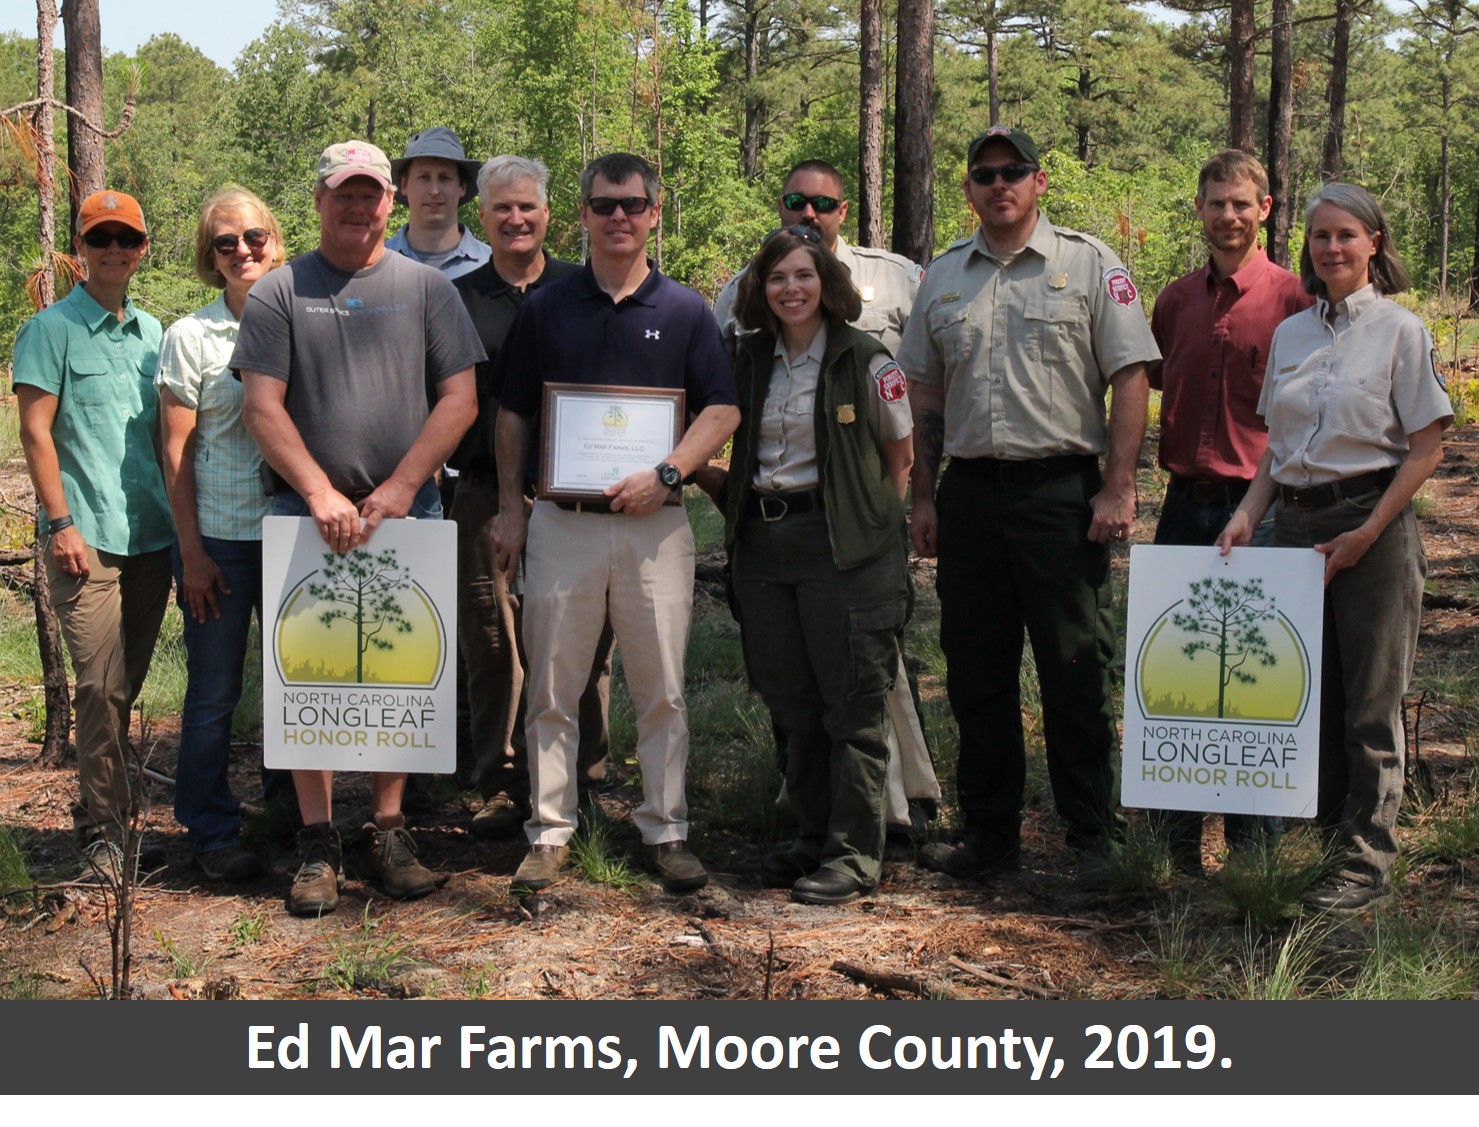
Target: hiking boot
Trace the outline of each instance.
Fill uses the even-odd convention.
[[[1341,914],[1356,914],[1366,910],[1376,903],[1391,896],[1393,892],[1391,885],[1384,881],[1374,884],[1350,877],[1342,876],[1310,892],[1304,899],[1305,906],[1315,910]]]
[[[531,809],[527,800],[517,801],[502,791],[487,800],[483,807],[474,815],[471,824],[471,835],[479,840],[504,840],[518,835],[531,814]]]
[[[675,893],[691,891],[701,888],[707,884],[709,877],[700,860],[690,852],[685,841],[679,840],[652,845],[644,845],[643,851],[647,864],[658,876],[667,891]]]
[[[339,903],[339,889],[342,878],[342,848],[339,836],[330,823],[319,823],[300,830],[297,835],[300,863],[286,900],[286,911],[295,916],[312,917],[333,911]]]
[[[419,898],[433,892],[438,885],[435,874],[419,862],[414,841],[404,826],[404,815],[396,818],[397,824],[383,831],[375,821],[366,823],[362,832],[367,842],[365,859],[372,877],[381,891],[390,898],[398,900]]]
[[[121,884],[124,864],[122,851],[118,845],[106,837],[97,837],[83,848],[83,866],[77,880],[82,883],[117,886]]]
[[[961,844],[953,846],[945,843],[931,843],[922,847],[919,854],[919,862],[924,868],[951,876],[959,880],[986,881],[1002,874],[1019,870],[1021,866],[1020,848],[1017,844],[1006,848],[988,846],[978,839],[968,836]]]
[[[518,867],[510,883],[515,890],[538,891],[548,887],[559,879],[559,872],[568,864],[570,850],[564,845],[535,844]]]
[[[260,861],[256,855],[248,851],[237,842],[221,848],[200,852],[195,855],[196,864],[207,880],[224,883],[234,883],[254,880],[261,876],[262,869]]]

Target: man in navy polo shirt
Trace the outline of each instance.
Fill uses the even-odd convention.
[[[693,598],[695,542],[683,507],[663,504],[685,478],[715,454],[738,426],[739,415],[730,362],[713,315],[701,296],[662,275],[646,254],[646,242],[660,212],[658,176],[644,159],[616,152],[594,160],[581,175],[581,220],[590,237],[590,258],[582,272],[529,294],[498,359],[500,413],[494,430],[501,503],[493,528],[498,568],[512,569],[527,546],[523,633],[529,660],[527,719],[533,811],[525,830],[532,848],[513,878],[514,887],[536,890],[552,885],[568,858],[568,843],[577,825],[576,715],[608,609],[636,712],[644,801],[632,816],[643,837],[645,858],[670,892],[697,890],[709,877],[687,846],[687,811],[684,784],[689,738],[683,693],[684,663]],[[527,521],[521,499],[522,483],[539,462],[533,427],[546,381],[684,389],[691,423],[676,447],[657,466],[634,473],[604,490],[610,502],[571,504],[537,501]]]

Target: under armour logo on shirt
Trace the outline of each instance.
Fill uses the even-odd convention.
[[[660,330],[647,329],[649,330],[645,330],[645,339],[654,339],[652,340],[660,339]]]

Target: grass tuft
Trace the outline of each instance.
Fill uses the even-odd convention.
[[[0,825],[0,890],[12,890],[29,889],[34,883],[30,874],[27,856],[19,835],[10,826]]]
[[[1289,835],[1275,848],[1230,852],[1218,879],[1218,898],[1226,913],[1242,920],[1252,931],[1265,934],[1273,932],[1300,915],[1300,901],[1329,870],[1329,859],[1313,848],[1314,838],[1308,835]]]
[[[329,938],[329,948],[334,955],[324,969],[322,979],[331,986],[344,991],[366,989],[383,989],[397,973],[416,965],[416,960],[410,955],[411,945],[403,940],[398,932],[382,930],[383,921],[372,918],[372,903],[367,903],[360,923],[345,936]]]
[[[615,845],[612,823],[602,818],[582,818],[578,829],[570,842],[571,866],[588,880],[625,892],[647,883],[645,876],[634,868],[626,857]]]
[[[1324,958],[1323,948],[1330,934],[1330,924],[1312,920],[1296,923],[1281,940],[1262,936],[1251,924],[1245,929],[1242,950],[1235,955],[1225,983],[1231,996],[1240,1000],[1295,1000],[1309,997],[1325,989],[1326,980],[1317,973]]]
[[[269,929],[267,910],[263,907],[253,911],[245,911],[238,915],[227,932],[234,947],[240,948],[252,945],[260,941]]]
[[[1165,918],[1157,921],[1154,942],[1145,942],[1146,952],[1159,975],[1158,996],[1168,998],[1195,998],[1205,996],[1207,982],[1215,977],[1216,958],[1205,946],[1199,937],[1198,925],[1192,914],[1190,900],[1172,900]]]
[[[214,961],[213,957],[189,952],[179,947],[175,940],[156,928],[151,933],[162,953],[170,964],[171,977],[178,979],[195,977],[201,973]]]

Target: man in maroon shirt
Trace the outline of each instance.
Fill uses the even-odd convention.
[[[1162,392],[1159,462],[1171,475],[1155,537],[1156,544],[1211,545],[1242,499],[1267,447],[1267,430],[1257,411],[1270,341],[1278,323],[1314,302],[1294,275],[1269,260],[1258,243],[1258,232],[1271,207],[1267,174],[1256,158],[1233,149],[1213,155],[1201,168],[1195,206],[1211,251],[1207,265],[1167,285],[1155,303],[1150,327],[1164,358],[1150,366],[1150,385]],[[1183,811],[1152,811],[1152,825],[1166,835],[1175,863],[1184,871],[1201,872],[1202,814]],[[1274,847],[1281,828],[1279,818],[1228,814],[1224,824],[1227,845],[1234,851]],[[1253,543],[1271,543],[1272,511]]]

